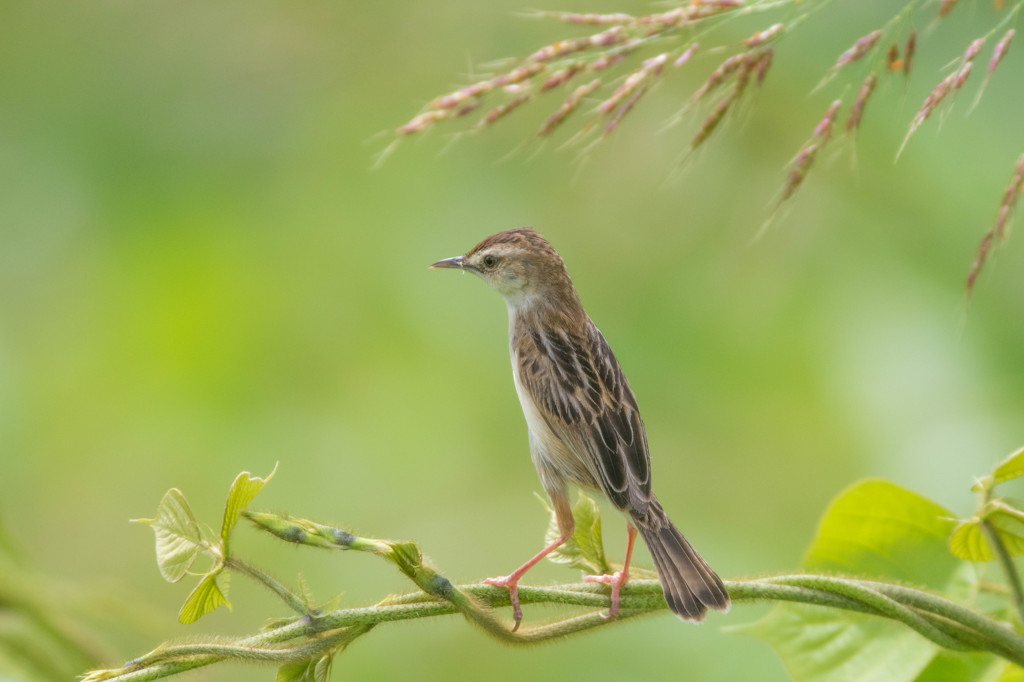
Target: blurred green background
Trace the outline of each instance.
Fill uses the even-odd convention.
[[[942,124],[930,119],[896,165],[892,160],[910,119],[949,61],[1001,16],[986,2],[967,4],[945,23],[916,20],[922,43],[912,80],[882,79],[856,144],[838,143],[822,156],[785,218],[753,242],[794,154],[843,84],[807,95],[840,52],[893,14],[891,3],[832,3],[784,39],[762,93],[676,177],[669,180],[693,127],[657,132],[718,60],[707,55],[690,70],[672,71],[585,165],[553,143],[510,156],[561,100],[530,104],[493,129],[450,144],[450,128],[405,141],[378,171],[369,169],[394,128],[491,59],[522,54],[579,31],[556,22],[522,18],[523,1],[426,3],[107,0],[88,4],[9,1],[0,6],[0,520],[65,616],[84,625],[113,665],[170,638],[250,632],[284,607],[240,577],[232,582],[233,606],[186,628],[175,619],[190,586],[164,584],[155,566],[151,531],[126,520],[151,515],[168,487],[182,488],[199,517],[216,527],[226,489],[238,471],[279,472],[255,506],[334,523],[366,535],[417,540],[444,574],[459,582],[507,573],[540,547],[546,521],[507,362],[505,306],[477,280],[426,268],[501,229],[532,224],[561,250],[588,310],[619,355],[644,411],[660,497],[672,516],[724,577],[794,570],[829,498],[860,476],[888,477],[965,515],[971,511],[970,482],[1024,442],[1024,242],[1015,234],[986,270],[965,316],[962,283],[1024,144],[1020,82],[1024,52],[1014,46],[975,113],[965,116],[976,82]],[[506,649],[456,618],[383,626],[338,659],[334,679],[616,679],[783,680],[786,673],[766,643],[722,632],[719,626],[754,619],[762,609],[744,604],[696,629],[665,614],[534,649]],[[345,605],[364,605],[411,586],[371,556],[295,551],[242,527],[236,549],[291,584],[300,571],[321,599],[343,591]],[[562,0],[543,9],[648,12],[657,6],[597,0]],[[273,670],[220,667],[189,674],[195,680],[273,679]],[[731,42],[790,15],[783,11],[736,23]],[[611,553],[620,557],[626,534],[610,509],[604,523]],[[575,572],[547,564],[531,574],[534,581],[575,580]]]

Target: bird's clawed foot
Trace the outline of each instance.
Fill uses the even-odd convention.
[[[611,604],[608,617],[610,619],[616,619],[619,614],[620,591],[622,586],[629,580],[628,571],[624,570],[608,575],[590,575],[585,577],[585,582],[592,583],[605,583],[610,585],[612,590],[611,597]]]
[[[520,626],[523,616],[518,594],[518,581],[521,576],[514,573],[508,576],[492,578],[488,578],[482,581],[482,584],[508,588],[510,593],[510,599],[513,609],[514,625],[511,632],[516,632]]]

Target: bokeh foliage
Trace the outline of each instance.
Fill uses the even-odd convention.
[[[919,131],[897,165],[891,161],[910,117],[945,64],[974,34],[990,4],[962,2],[955,19],[929,28],[934,52],[921,52],[910,84],[876,92],[855,150],[847,148],[807,181],[787,218],[750,244],[783,175],[781,162],[806,138],[828,100],[806,95],[839,52],[890,14],[889,3],[834,3],[791,37],[750,117],[705,148],[691,172],[665,184],[688,137],[654,132],[678,108],[666,87],[634,114],[586,166],[549,147],[500,161],[541,124],[539,112],[447,149],[443,135],[402,146],[378,172],[367,170],[390,131],[470,65],[532,49],[559,37],[552,26],[518,17],[519,1],[442,3],[111,2],[87,5],[11,1],[0,9],[0,503],[12,539],[37,572],[71,588],[63,597],[121,657],[189,632],[166,617],[185,599],[161,581],[146,534],[125,522],[147,512],[171,484],[186,491],[200,518],[216,518],[223,484],[241,470],[287,472],[262,500],[316,518],[419,541],[447,575],[466,581],[505,573],[538,547],[546,522],[530,492],[539,489],[509,375],[503,306],[476,281],[430,274],[425,266],[510,225],[534,225],[561,250],[589,311],[621,358],[644,412],[660,498],[723,577],[787,570],[797,563],[827,501],[856,477],[881,475],[967,516],[972,508],[963,483],[1019,445],[1024,392],[1024,248],[1013,238],[980,280],[968,315],[962,313],[963,278],[1024,142],[1018,89],[993,82],[970,118],[958,106],[942,127]],[[717,630],[731,616],[684,629],[666,615],[538,650],[507,650],[455,622],[407,625],[369,638],[345,654],[351,678],[401,678],[414,657],[423,677],[450,677],[468,669],[494,681],[531,675],[661,679],[786,679],[770,648]],[[294,559],[254,542],[248,552],[288,576],[302,570],[315,592],[344,582],[347,600],[362,604],[406,585],[374,565],[305,554]],[[207,616],[210,632],[247,632],[258,626],[266,610],[252,607]],[[615,3],[573,0],[547,10],[634,11]],[[1011,51],[999,71],[1008,81],[1024,72],[1024,50]],[[608,512],[603,524],[613,562],[625,547]],[[243,604],[269,598],[239,581],[231,594]],[[249,679],[248,671],[220,671],[193,679]],[[538,580],[564,577],[564,568],[538,568]]]

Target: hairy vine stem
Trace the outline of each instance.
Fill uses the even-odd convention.
[[[372,552],[391,561],[422,591],[387,599],[374,606],[336,610],[320,615],[312,610],[284,621],[263,632],[236,640],[194,641],[187,644],[165,645],[116,669],[94,671],[85,678],[87,682],[110,680],[138,682],[158,679],[222,661],[283,664],[316,659],[337,652],[381,623],[460,614],[500,641],[521,646],[566,636],[667,609],[658,580],[632,580],[622,589],[619,619],[610,620],[599,610],[513,631],[495,615],[495,609],[510,606],[507,589],[479,584],[457,586],[425,564],[417,545],[357,537],[348,532],[302,519],[245,512],[257,526],[289,542],[324,548]],[[898,584],[822,575],[793,574],[724,582],[733,601],[739,604],[760,601],[786,601],[854,611],[900,622],[942,647],[958,651],[987,651],[1019,665],[1024,665],[1024,638],[998,621],[939,596]],[[523,604],[547,603],[598,609],[610,606],[606,585],[574,583],[545,587],[520,586],[519,595]],[[294,609],[301,600],[275,580],[235,559],[226,564],[266,584]]]

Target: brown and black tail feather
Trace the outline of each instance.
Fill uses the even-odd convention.
[[[721,580],[676,527],[663,515],[644,524],[636,524],[649,549],[662,585],[663,593],[671,611],[684,620],[698,622],[702,621],[708,608],[725,611],[730,608],[730,599]]]

